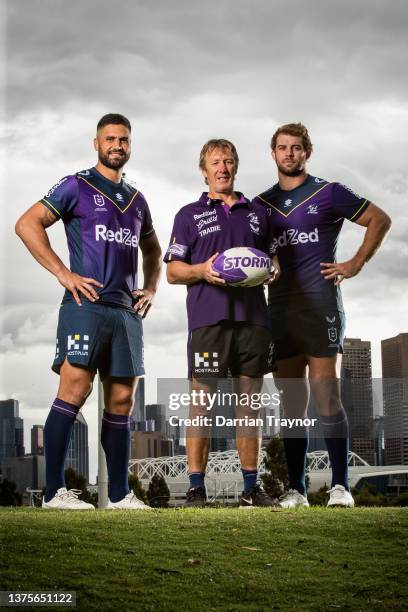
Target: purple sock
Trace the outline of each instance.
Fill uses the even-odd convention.
[[[69,445],[73,426],[79,407],[64,401],[56,397],[52,405],[44,427],[44,442],[46,469],[46,482],[45,501],[47,502],[51,500],[59,488],[65,487],[64,470],[65,460]]]
[[[101,441],[106,457],[107,466],[109,481],[109,498],[111,502],[116,502],[121,500],[129,493],[128,478],[128,466],[130,454],[130,429],[129,416],[113,414],[109,413],[105,410],[103,414],[101,434]]]

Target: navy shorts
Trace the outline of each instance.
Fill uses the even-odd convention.
[[[102,379],[107,376],[116,377],[130,377],[144,375],[143,350],[143,334],[141,317],[135,312],[118,307],[106,306],[89,302],[82,300],[82,306],[78,306],[75,302],[67,302],[62,304],[60,308],[56,344],[56,353],[52,368],[57,374],[66,358],[70,364],[82,367],[94,373],[98,370]]]
[[[328,308],[279,308],[268,306],[272,329],[272,336],[274,345],[273,354],[274,361],[301,355],[308,355],[314,357],[329,357],[343,352],[343,343],[345,331],[345,313],[332,307]]]
[[[272,342],[270,329],[261,326],[243,323],[222,322],[216,325],[199,328],[190,332],[188,344],[188,354],[189,378],[226,378],[229,369],[233,377],[244,375],[252,377],[260,377],[272,371]]]

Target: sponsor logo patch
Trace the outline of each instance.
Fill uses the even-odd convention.
[[[289,245],[293,245],[311,243],[319,243],[319,236],[318,229],[317,227],[310,232],[299,232],[299,229],[291,228],[283,231],[281,235],[275,238],[272,244],[272,248],[288,246]]]
[[[76,355],[87,356],[89,348],[89,335],[76,333],[77,334],[67,335],[67,355]]]
[[[219,355],[218,352],[201,352],[194,352],[194,369],[196,373],[205,373],[203,372],[211,373],[215,373],[219,371],[219,363],[218,359]]]
[[[174,243],[169,246],[167,253],[169,255],[173,255],[184,256],[186,253],[188,248],[186,245],[176,244],[178,243]]]
[[[115,242],[118,244],[132,247],[133,248],[138,248],[138,236],[132,233],[131,229],[121,227],[115,231],[107,228],[105,225],[100,224],[95,226],[95,237],[96,241],[102,240],[106,242]]]

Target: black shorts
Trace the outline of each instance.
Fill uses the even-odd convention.
[[[222,322],[216,325],[199,328],[189,333],[188,354],[189,378],[226,378],[229,370],[232,376],[246,375],[252,377],[260,377],[272,371],[272,340],[270,330],[265,327],[243,323]]]
[[[273,354],[274,361],[280,360],[300,355],[309,355],[313,357],[330,357],[338,353],[342,353],[345,328],[345,313],[335,308],[291,308],[287,309],[268,306],[271,321],[272,335],[274,345]]]
[[[143,334],[141,317],[135,312],[121,308],[91,303],[82,299],[82,306],[78,306],[74,301],[61,304],[59,316],[56,345],[56,353],[52,368],[56,373],[60,373],[60,367],[66,358],[70,364],[82,367],[95,373],[98,369],[102,379],[107,376],[118,377],[130,377],[144,375],[143,354]]]

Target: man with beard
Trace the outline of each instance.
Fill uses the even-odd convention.
[[[345,319],[339,284],[344,280],[355,276],[378,249],[391,224],[389,217],[379,208],[341,184],[309,175],[306,170],[306,163],[313,151],[307,128],[299,123],[283,125],[275,133],[271,141],[272,156],[277,165],[279,182],[256,198],[255,202],[265,204],[272,220],[281,267],[281,276],[278,282],[269,286],[268,305],[271,321],[276,363],[275,380],[282,393],[282,404],[287,417],[301,418],[305,416],[309,398],[309,386],[306,376],[307,370],[312,395],[319,414],[332,470],[329,506],[353,506],[354,502],[349,490],[348,475],[348,425],[347,416],[341,402],[337,373],[344,334]],[[283,434],[291,489],[283,495],[280,501],[281,506],[288,508],[308,505],[305,486],[306,455],[308,443],[306,427],[299,427]],[[345,218],[366,228],[362,244],[353,257],[346,262],[336,263],[337,240]]]
[[[93,146],[98,153],[98,161],[95,167],[64,177],[38,202],[31,207],[17,222],[16,231],[36,260],[54,275],[66,291],[60,308],[55,359],[51,368],[60,375],[59,388],[45,424],[46,489],[42,508],[92,510],[93,506],[80,500],[76,490],[67,490],[64,481],[64,463],[76,416],[91,392],[93,380],[98,369],[103,382],[105,407],[102,426],[101,440],[106,456],[109,480],[109,509],[150,509],[128,489],[128,467],[130,444],[129,419],[138,377],[144,374],[142,320],[150,309],[158,284],[161,266],[161,251],[153,226],[147,202],[133,184],[126,179],[122,169],[131,155],[131,125],[127,118],[118,114],[107,114],[99,120]],[[65,226],[70,257],[69,270],[51,247],[46,229],[61,218]],[[143,290],[137,287],[138,246],[142,252],[144,280]]]

